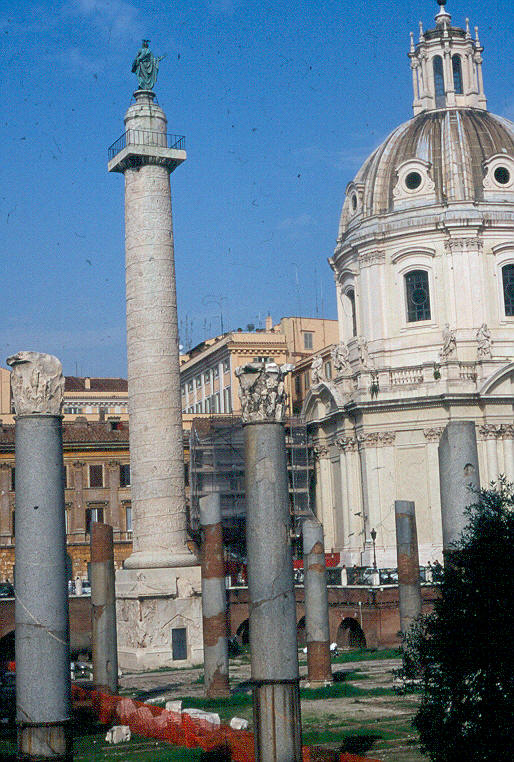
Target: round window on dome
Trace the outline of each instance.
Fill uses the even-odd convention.
[[[502,166],[498,166],[494,171],[494,177],[497,182],[502,185],[508,184],[510,180],[510,172],[506,167]]]
[[[420,173],[416,171],[408,173],[405,179],[405,184],[408,190],[415,190],[419,188],[422,182],[422,178]]]
[[[354,194],[352,194],[351,201],[352,210],[355,211],[356,211],[357,207],[357,196],[354,192]]]

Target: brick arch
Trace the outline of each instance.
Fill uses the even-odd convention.
[[[364,632],[355,618],[350,617],[346,617],[341,620],[336,636],[336,642],[339,647],[345,649],[351,649],[366,648],[366,638]]]

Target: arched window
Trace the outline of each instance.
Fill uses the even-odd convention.
[[[435,91],[436,107],[445,107],[445,90],[443,66],[443,62],[441,56],[435,56],[433,60],[433,67]]]
[[[353,289],[349,289],[346,294],[350,303],[351,308],[352,326],[352,336],[357,336],[357,329],[356,312],[355,297],[355,293]]]
[[[453,55],[452,60],[452,64],[454,85],[454,89],[456,94],[462,94],[463,92],[462,70],[461,61],[461,57],[458,55]]]
[[[504,298],[505,314],[507,316],[514,316],[514,264],[507,264],[502,269],[503,291]]]
[[[416,270],[410,272],[405,275],[406,298],[407,308],[407,322],[413,322],[427,320],[431,318],[428,272],[421,270]]]

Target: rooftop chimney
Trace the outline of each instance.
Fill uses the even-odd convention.
[[[266,332],[271,332],[273,328],[273,324],[271,315],[269,313],[266,318],[265,327]]]

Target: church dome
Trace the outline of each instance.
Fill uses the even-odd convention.
[[[514,201],[514,122],[477,108],[456,108],[423,112],[396,128],[365,162],[348,188],[341,219],[340,235],[366,218],[408,208],[432,204],[448,205],[454,202]]]

